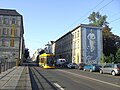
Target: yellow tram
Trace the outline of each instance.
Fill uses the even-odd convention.
[[[40,55],[39,56],[39,66],[43,67],[44,68],[55,68],[55,62],[54,64],[55,59],[55,55],[54,54],[50,54],[44,53]]]

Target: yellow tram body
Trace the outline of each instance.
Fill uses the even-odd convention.
[[[50,54],[44,53],[40,55],[39,56],[39,66],[43,67],[44,68],[55,68],[55,62],[54,64],[55,59],[55,55],[54,54]]]

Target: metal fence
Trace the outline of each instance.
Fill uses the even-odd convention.
[[[0,73],[12,68],[13,67],[17,66],[16,65],[16,62],[10,59],[4,57],[0,57]]]

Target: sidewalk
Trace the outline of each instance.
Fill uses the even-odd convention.
[[[26,66],[27,67],[23,66],[18,66],[20,67],[15,67],[6,71],[1,73],[0,76],[0,90],[5,90],[3,89],[8,90],[32,90],[31,85],[29,73],[28,67]]]

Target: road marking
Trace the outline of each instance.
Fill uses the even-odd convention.
[[[61,87],[58,83],[54,83],[54,85],[56,85],[60,90],[64,90],[65,89]]]
[[[107,82],[100,80],[92,78],[85,76],[77,74],[70,72],[62,70],[57,70],[60,71],[71,74],[75,76],[77,76],[85,78],[96,81],[110,85],[115,86],[120,88],[120,86],[118,85]]]

